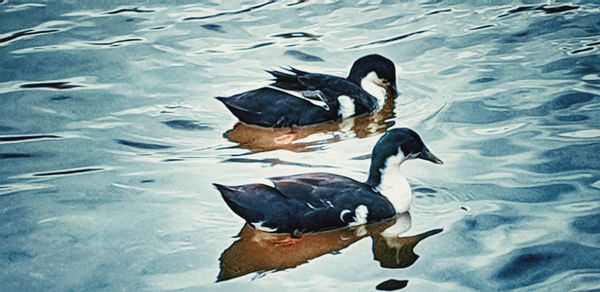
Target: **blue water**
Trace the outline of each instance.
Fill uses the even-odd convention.
[[[514,289],[556,291],[600,289],[600,6],[596,1],[491,1],[494,5],[476,1],[426,1],[397,4],[393,1],[365,1],[361,4],[257,1],[219,5],[210,1],[200,4],[166,1],[139,6],[111,4],[106,1],[51,1],[35,3],[0,0],[0,291],[63,290],[202,290],[333,289],[367,290],[402,287],[410,291]],[[417,195],[405,226],[410,228],[394,242],[383,241],[377,226],[305,238],[304,246],[260,247],[242,232],[243,221],[229,210],[210,183],[237,184],[256,182],[265,177],[324,170],[364,180],[371,148],[384,129],[403,126],[417,130],[444,166],[413,160],[402,167]],[[381,53],[396,62],[400,95],[385,113],[300,133],[260,132],[236,124],[235,118],[215,99],[267,84],[269,76],[262,70],[286,65],[344,76],[354,59],[370,53]]]

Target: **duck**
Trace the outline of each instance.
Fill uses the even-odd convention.
[[[340,77],[327,74],[307,72],[291,67],[282,69],[286,71],[265,71],[273,76],[273,83],[268,86],[227,97],[215,97],[227,107],[230,112],[242,122],[249,125],[270,128],[279,128],[300,127],[331,122],[372,112],[382,107],[385,103],[387,96],[397,96],[395,65],[392,61],[378,54],[371,54],[357,59],[353,64],[347,78]]]
[[[261,183],[231,186],[213,183],[225,202],[233,212],[242,218],[256,230],[272,233],[288,233],[293,238],[298,238],[305,234],[361,225],[384,220],[408,211],[413,197],[409,182],[400,172],[400,165],[409,160],[417,158],[443,165],[443,161],[433,154],[424,143],[418,134],[409,128],[397,128],[388,131],[379,138],[372,151],[368,179],[362,182],[340,175],[329,173],[308,173],[268,178],[273,186]]]
[[[303,152],[318,149],[326,142],[337,142],[353,138],[365,138],[374,135],[381,134],[394,126],[396,122],[393,118],[395,114],[394,109],[394,100],[388,97],[383,107],[374,113],[349,118],[337,123],[325,123],[301,127],[283,128],[268,128],[249,125],[238,121],[232,128],[224,132],[223,136],[231,142],[238,144],[237,147],[251,150],[253,153],[273,150],[284,149],[296,152]],[[310,136],[316,137],[320,136],[321,138],[314,139]]]

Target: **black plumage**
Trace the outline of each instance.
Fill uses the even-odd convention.
[[[359,115],[374,111],[379,106],[376,98],[363,89],[360,82],[369,72],[375,72],[390,79],[389,83],[395,89],[395,70],[394,65],[390,60],[378,55],[370,55],[358,59],[354,64],[348,78],[343,78],[332,75],[306,72],[292,67],[288,68],[287,72],[279,71],[266,71],[274,77],[271,87],[265,87],[234,95],[230,97],[217,97],[240,121],[247,124],[265,127],[286,127],[311,125],[338,120],[343,117],[340,111],[341,106],[338,97],[347,96],[351,99],[354,106],[352,116]],[[294,91],[296,95],[289,92]]]
[[[366,219],[370,221],[378,221],[391,217],[397,213],[387,198],[373,190],[371,186],[346,177],[327,173],[309,173],[290,176],[270,178],[276,187],[269,186],[262,184],[254,184],[230,187],[214,184],[232,210],[254,226],[258,223],[264,228],[272,229],[280,233],[314,232],[345,227],[356,221],[356,208],[360,205],[367,206],[369,212]]]
[[[367,222],[378,221],[394,216],[397,212],[393,204],[384,195],[377,191],[387,158],[398,155],[399,148],[403,157],[424,159],[437,163],[442,162],[430,152],[416,133],[408,128],[390,130],[380,138],[373,150],[369,179],[364,183],[339,175],[327,173],[311,173],[269,178],[273,185],[255,184],[236,186],[228,186],[214,184],[229,207],[252,226],[265,231],[292,234],[329,230]]]
[[[241,121],[247,124],[265,127],[270,127],[281,128],[294,126],[301,126],[321,123],[338,119],[337,106],[329,109],[314,104],[307,100],[299,98],[283,91],[267,87],[258,89],[235,95],[228,98],[222,97],[217,97],[217,99],[224,103],[231,112]]]

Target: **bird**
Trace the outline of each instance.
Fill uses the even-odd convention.
[[[273,83],[268,86],[227,97],[215,97],[220,101],[243,123],[255,126],[270,128],[279,128],[300,127],[330,122],[372,112],[383,107],[388,94],[394,97],[397,95],[395,66],[392,61],[380,55],[372,54],[357,59],[353,64],[347,78],[326,74],[306,72],[292,67],[282,69],[287,72],[273,70],[265,71],[273,76]]]
[[[416,132],[407,128],[395,128],[382,135],[373,148],[368,178],[364,183],[351,178],[331,173],[308,173],[268,178],[272,186],[260,183],[235,186],[228,186],[216,183],[213,184],[231,210],[246,221],[253,229],[273,233],[288,233],[294,238],[300,237],[305,233],[311,233],[359,225],[383,220],[408,211],[412,200],[412,191],[406,178],[399,172],[400,166],[405,161],[418,158],[438,164],[444,163],[430,151]]]

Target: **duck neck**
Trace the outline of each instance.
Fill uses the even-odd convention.
[[[406,159],[401,155],[396,156],[391,156],[384,160],[373,159],[371,165],[368,179],[366,183],[383,195],[392,203],[397,213],[404,213],[408,210],[412,201],[412,191],[409,183],[405,176],[400,172],[400,166]]]

